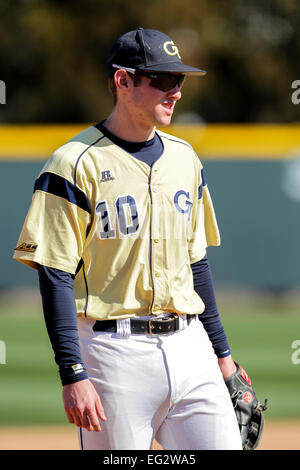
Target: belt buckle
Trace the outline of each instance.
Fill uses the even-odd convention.
[[[174,313],[173,315],[172,313],[172,317],[168,317],[160,319],[154,319],[148,320],[148,332],[150,336],[157,335],[161,334],[159,333],[152,333],[152,330],[154,329],[154,325],[153,327],[152,322],[156,321],[157,323],[162,322],[160,323],[171,322],[176,321],[178,318],[178,314]],[[165,332],[160,333],[162,334],[167,334],[169,331]],[[161,329],[160,325],[157,329]],[[170,325],[168,329],[170,330]]]

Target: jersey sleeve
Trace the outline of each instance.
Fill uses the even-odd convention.
[[[219,230],[213,205],[209,190],[206,181],[203,168],[201,165],[197,193],[195,197],[193,216],[193,231],[189,246],[189,251],[191,264],[196,262],[203,258],[204,255],[208,246],[219,246],[221,242]]]
[[[89,201],[84,188],[72,181],[71,172],[61,170],[60,165],[55,166],[52,158],[50,164],[45,166],[35,183],[34,193],[13,257],[17,260],[36,270],[39,264],[58,269],[74,274],[81,258],[91,218],[91,211]]]

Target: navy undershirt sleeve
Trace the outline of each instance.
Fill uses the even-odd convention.
[[[58,364],[62,385],[73,383],[88,377],[82,360],[78,336],[77,317],[73,285],[74,277],[72,274],[40,265],[38,270],[40,289],[42,300],[44,316],[47,329],[54,353],[56,363]]]
[[[205,309],[203,313],[199,315],[199,317],[206,331],[213,346],[215,352],[218,357],[225,357],[230,354],[230,350],[224,328],[221,321],[216,301],[211,271],[207,256],[206,256],[199,261],[191,265],[193,275],[194,289],[201,298],[205,305]]]

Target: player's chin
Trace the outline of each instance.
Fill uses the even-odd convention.
[[[165,110],[163,109],[159,114],[157,117],[157,125],[160,126],[168,126],[171,122],[173,115],[173,110]]]

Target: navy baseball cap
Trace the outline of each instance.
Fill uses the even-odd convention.
[[[148,72],[175,73],[190,75],[205,75],[206,71],[187,65],[182,63],[178,48],[168,35],[156,30],[139,28],[138,29],[128,32],[123,35],[116,41],[111,50],[107,62],[107,72],[108,76],[112,77],[116,69],[123,68],[133,72],[144,71]]]

